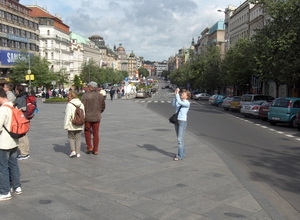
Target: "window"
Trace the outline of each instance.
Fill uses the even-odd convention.
[[[54,59],[54,53],[52,51],[51,55],[51,59]]]
[[[7,47],[7,39],[1,38],[1,46],[6,47]]]
[[[12,15],[10,13],[6,13],[7,17],[8,20],[12,20]]]
[[[21,30],[21,37],[26,37],[26,33],[25,30]]]
[[[15,15],[12,16],[14,22],[18,22],[18,17]]]
[[[15,45],[17,49],[20,49],[20,42],[15,42]]]
[[[10,26],[8,28],[9,34],[14,34],[14,28]]]
[[[24,21],[22,17],[19,17],[19,24],[22,24],[22,26]]]
[[[15,33],[16,36],[20,36],[20,29],[16,28],[14,29]]]
[[[5,18],[5,14],[6,12],[2,10],[0,10],[0,17]]]
[[[1,30],[3,33],[7,33],[7,25],[1,24]]]
[[[47,30],[47,35],[50,35],[50,30]]]
[[[28,20],[24,19],[24,25],[27,26],[28,26]]]
[[[45,56],[45,58],[48,59],[48,53],[46,51]]]

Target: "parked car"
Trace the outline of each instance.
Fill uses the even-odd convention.
[[[195,95],[198,94],[202,93],[198,91],[196,92],[197,91],[192,91],[191,94],[191,99],[195,99]]]
[[[263,121],[267,121],[268,119],[269,105],[270,107],[271,102],[268,102],[264,101],[266,102],[262,103],[259,109],[258,115]]]
[[[241,96],[234,96],[233,100],[231,100],[229,108],[232,112],[240,112],[240,108],[241,108],[240,104]]]
[[[217,94],[216,95],[210,96],[209,99],[210,104],[215,105],[220,107],[222,104],[224,98],[225,100],[226,96]]]
[[[259,109],[261,105],[262,104],[266,101],[262,100],[260,101],[255,101],[248,104],[242,105],[240,110],[241,114],[248,118],[251,117],[259,118],[258,117]]]
[[[209,100],[210,95],[206,93],[199,93],[194,95],[194,99],[199,100]]]
[[[271,102],[274,100],[274,97],[268,95],[252,94],[245,94],[241,96],[240,106],[251,103],[252,102],[262,100],[266,101]]]
[[[226,97],[223,101],[221,107],[224,107],[222,108],[226,111],[230,110],[229,109],[230,104],[234,97],[230,96],[232,97]]]
[[[269,122],[271,125],[275,125],[278,123],[287,123],[292,127],[296,128],[297,127],[296,122],[296,115],[297,113],[300,109],[300,98],[291,97],[287,97],[285,98],[276,98],[272,103],[269,108],[268,117]]]

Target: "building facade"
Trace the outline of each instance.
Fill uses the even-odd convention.
[[[1,83],[8,81],[12,73],[11,69],[13,65],[23,51],[28,53],[37,55],[39,52],[39,20],[30,16],[31,9],[19,3],[19,0],[1,0],[0,3],[0,55],[1,59],[0,68],[0,79]]]
[[[29,15],[38,19],[39,21],[40,39],[40,57],[45,57],[50,63],[49,69],[55,72],[59,72],[69,79],[70,77],[70,33],[69,26],[63,23],[59,15],[52,16],[47,10],[36,5],[32,6],[26,6],[31,9]]]

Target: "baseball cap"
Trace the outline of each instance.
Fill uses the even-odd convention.
[[[97,87],[97,83],[93,81],[92,80],[89,84],[88,82],[88,86]]]

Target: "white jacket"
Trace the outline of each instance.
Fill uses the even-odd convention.
[[[74,99],[70,100],[71,101],[67,104],[65,112],[64,127],[64,129],[71,130],[69,131],[79,130],[83,130],[84,125],[80,126],[73,125],[72,120],[74,117],[75,112],[76,108],[73,104],[80,107],[85,113],[84,106],[81,101],[77,98]]]
[[[0,108],[0,149],[5,150],[12,149],[18,146],[19,142],[19,140],[17,139],[13,139],[9,134],[4,128],[3,126],[4,126],[10,131],[11,122],[12,112],[10,108],[2,105]],[[13,103],[11,102],[7,102],[2,104],[7,104],[11,106],[13,106]]]

